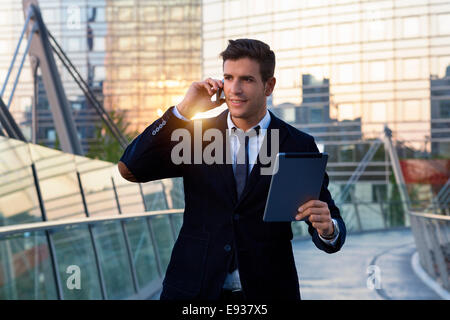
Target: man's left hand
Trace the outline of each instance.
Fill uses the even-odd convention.
[[[308,217],[308,219],[312,224],[312,225],[318,232],[321,236],[326,237],[331,236],[334,232],[334,226],[331,219],[331,215],[327,203],[319,200],[310,200],[298,208],[298,213],[295,219],[298,220]]]

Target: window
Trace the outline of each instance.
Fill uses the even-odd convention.
[[[105,67],[103,66],[95,66],[94,69],[94,80],[96,81],[100,81],[105,80]]]
[[[373,102],[375,103],[371,103],[371,122],[385,122],[386,120],[386,103],[382,102]]]
[[[131,79],[132,75],[132,67],[130,66],[120,66],[119,69],[119,79],[124,79],[122,80]]]
[[[450,18],[450,14],[440,14],[442,15],[438,15],[438,34],[442,35],[443,34],[450,34],[450,22],[449,24]]]
[[[301,30],[303,30],[303,34],[302,39],[304,39],[306,47],[307,46],[317,46],[322,45],[324,41],[322,40],[326,37],[324,27],[311,27],[309,28],[305,28]]]
[[[310,123],[322,123],[323,121],[323,117],[322,108],[311,108],[310,111]]]
[[[118,9],[118,15],[117,19],[118,21],[127,22],[131,22],[133,19],[133,12],[134,8],[132,7],[121,7],[119,11]]]
[[[47,130],[46,131],[46,139],[50,140],[51,141],[55,141],[56,139],[56,133],[54,129],[49,129]]]
[[[283,120],[287,122],[295,122],[295,108],[284,108],[283,111]]]
[[[386,80],[386,78],[385,61],[374,61],[369,63],[369,77],[370,81],[382,81]]]
[[[105,37],[96,37],[92,40],[94,40],[94,51],[100,52],[105,51]]]
[[[450,118],[450,101],[441,101],[440,104],[439,117],[445,119]]]
[[[354,153],[355,149],[354,145],[343,145],[339,147],[339,161],[342,162],[353,162],[354,160]]]
[[[404,120],[406,121],[410,121],[421,120],[422,118],[420,105],[420,101],[416,100],[408,100],[403,102],[403,112]]]
[[[80,102],[72,102],[72,109],[76,111],[80,111],[82,108],[82,103]]]
[[[403,19],[403,37],[418,37],[419,35],[419,21],[418,17],[408,17]]]
[[[419,59],[404,59],[402,64],[403,74],[403,78],[406,79],[416,79],[420,77],[420,63]]]
[[[377,20],[373,20],[368,22],[366,22],[366,26],[369,40],[374,41],[378,40],[382,40],[385,38],[386,30],[385,32],[386,27],[386,23],[384,20],[378,19]]]
[[[80,51],[81,49],[81,39],[79,38],[68,38],[67,43],[67,50],[70,51]]]
[[[355,34],[354,34],[356,31],[353,24],[352,24],[346,23],[348,24],[338,24],[336,27],[336,39],[337,43],[350,43],[355,41]]]
[[[352,120],[356,117],[355,116],[353,109],[353,105],[349,104],[342,104],[338,105],[338,120],[341,121],[346,120],[344,119]]]
[[[176,6],[169,9],[170,11],[170,20],[173,21],[182,21],[184,17],[183,12],[183,7],[179,6]]]
[[[342,64],[338,66],[338,76],[339,82],[344,83],[350,83],[355,81],[354,76],[354,64]]]
[[[222,9],[223,7],[221,2],[217,2],[215,3],[205,4],[203,8],[203,16],[204,22],[215,22],[219,21],[223,19],[223,13]]]
[[[71,5],[67,7],[67,8],[65,20],[66,20],[66,25],[68,29],[73,29],[77,30],[81,29],[81,7],[78,5]],[[44,22],[48,23],[50,21],[46,21],[44,17]],[[47,19],[50,17],[46,17]]]

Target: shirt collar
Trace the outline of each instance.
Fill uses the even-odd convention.
[[[258,126],[261,128],[259,129],[268,129],[271,119],[270,113],[266,109],[266,113],[265,115],[258,124],[253,127],[254,128]],[[233,122],[231,118],[231,116],[230,112],[228,112],[227,119],[227,126],[229,129],[236,128],[237,128]]]

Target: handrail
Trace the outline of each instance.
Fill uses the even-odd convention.
[[[183,213],[185,209],[169,209],[167,210],[157,210],[149,212],[129,214],[111,215],[104,216],[98,217],[91,217],[68,219],[49,221],[38,222],[0,227],[0,237],[16,233],[35,231],[52,229],[75,225],[92,224],[109,221],[119,221],[132,219],[137,218],[148,217],[167,214],[174,214]]]
[[[435,219],[447,221],[450,221],[450,216],[442,215],[427,213],[421,213],[417,212],[409,211],[410,214],[417,217],[422,217],[431,219]]]

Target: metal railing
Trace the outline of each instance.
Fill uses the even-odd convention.
[[[411,225],[412,230],[419,257],[420,264],[428,274],[446,290],[450,290],[450,216],[413,212],[410,211]]]

